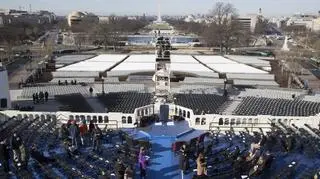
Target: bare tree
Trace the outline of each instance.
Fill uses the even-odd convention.
[[[81,50],[82,46],[86,43],[87,39],[86,34],[82,33],[75,33],[77,34],[73,34],[74,38],[74,44],[76,47],[79,53]]]
[[[228,3],[226,4],[222,2],[218,2],[211,11],[212,21],[211,30],[212,34],[207,38],[211,38],[211,41],[215,42],[219,45],[221,54],[223,52],[223,48],[225,48],[227,52],[230,47],[232,38],[232,37],[237,34],[240,29],[239,26],[238,22],[233,20],[237,15],[236,10],[233,6],[233,5]]]

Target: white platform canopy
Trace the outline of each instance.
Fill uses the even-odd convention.
[[[271,66],[269,61],[263,60],[259,57],[257,56],[248,56],[232,55],[229,55],[225,56],[235,61],[240,63],[252,65],[262,67],[269,67]]]
[[[249,74],[247,73],[256,74],[267,74],[268,72],[261,70],[258,69],[244,64],[240,64],[238,63],[236,64],[207,64],[209,67],[216,71],[220,73],[238,73]]]
[[[155,63],[156,55],[153,55],[149,54],[147,55],[131,55],[123,62],[126,63]]]
[[[205,64],[237,64],[237,62],[233,61],[222,56],[195,56],[195,58],[196,58],[200,61]]]
[[[58,69],[57,71],[70,71],[87,72],[91,72],[93,71],[98,72],[102,72],[108,70],[112,67],[117,63],[125,58],[128,55],[118,55],[107,54],[103,55],[100,55],[90,59],[74,64]]]
[[[228,73],[227,76],[228,79],[239,79],[256,80],[263,80],[274,81],[275,77],[274,74],[240,74]]]
[[[187,55],[171,55],[171,63],[187,63],[198,64],[199,62],[192,57],[193,56]]]
[[[127,57],[127,55],[111,54],[101,54],[103,55],[99,55],[93,58],[87,60],[86,62],[118,62],[122,60],[126,57]]]

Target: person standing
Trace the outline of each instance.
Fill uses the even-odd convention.
[[[46,91],[44,95],[45,95],[45,102],[49,101],[48,100],[48,97],[49,95],[47,91]]]
[[[116,165],[115,163],[116,175],[118,179],[123,179],[125,174],[125,169],[126,169],[121,160],[121,159],[118,158],[117,161]]]
[[[35,93],[36,104],[40,103],[39,102],[39,97],[38,93]]]
[[[93,143],[93,150],[99,152],[100,152],[101,144],[102,132],[96,123],[94,130]]]
[[[86,121],[82,121],[79,127],[80,135],[81,143],[83,147],[85,145],[86,137],[88,130],[88,128],[85,122]]]
[[[13,152],[13,157],[14,161],[19,161],[20,163],[21,157],[20,147],[22,144],[22,140],[20,136],[15,132],[14,131],[13,136],[11,141],[11,145]]]
[[[94,94],[93,93],[93,88],[91,86],[89,89],[90,95]]]
[[[44,103],[44,93],[41,91],[39,94],[39,96],[41,103]]]
[[[144,179],[146,178],[146,172],[147,162],[147,158],[146,156],[144,147],[142,147],[140,148],[139,159],[140,173],[140,177]]]
[[[200,177],[205,177],[207,176],[207,172],[206,161],[204,156],[202,152],[201,153],[200,152],[196,161],[197,165],[197,176]]]
[[[183,144],[180,150],[181,154],[180,156],[180,160],[179,165],[180,163],[180,169],[184,172],[188,171],[189,169],[189,151],[186,145],[187,144]]]
[[[9,172],[9,158],[10,160],[9,152],[9,148],[8,144],[6,140],[2,140],[4,141],[1,141],[0,146],[0,163],[3,165],[4,171],[7,175]]]
[[[33,103],[36,104],[36,96],[34,92],[32,96],[33,96]]]
[[[69,128],[69,133],[71,137],[72,141],[72,146],[75,146],[75,148],[78,148],[77,142],[78,128],[76,125],[76,121],[73,120],[72,123]]]
[[[130,165],[126,168],[125,172],[124,179],[133,179],[133,176],[134,174],[131,166]]]

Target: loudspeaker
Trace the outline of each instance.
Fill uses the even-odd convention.
[[[169,106],[167,105],[160,105],[160,121],[163,122],[167,122],[169,117]]]
[[[6,98],[2,98],[0,102],[0,108],[7,108],[7,99]]]

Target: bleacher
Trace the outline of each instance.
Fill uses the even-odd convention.
[[[129,113],[133,113],[136,108],[148,105],[150,104],[152,97],[153,96],[149,93],[128,92],[127,92],[112,92],[102,95],[98,95],[98,98],[101,103],[105,106],[108,112],[118,112]]]
[[[0,177],[3,178],[91,178],[110,178],[118,176],[117,160],[121,160],[124,167],[131,166],[134,174],[135,172],[135,164],[138,158],[139,148],[143,146],[147,149],[147,154],[149,154],[151,149],[149,141],[140,139],[140,140],[134,139],[122,131],[116,130],[112,130],[102,129],[101,147],[104,148],[100,151],[91,151],[89,142],[86,146],[79,147],[78,152],[69,156],[67,150],[64,146],[67,139],[63,139],[61,133],[60,122],[55,119],[38,117],[34,118],[28,118],[27,116],[23,118],[14,117],[0,120],[0,141],[6,140],[9,141],[16,130],[18,136],[22,139],[24,148],[29,155],[26,156],[27,160],[26,167],[22,161],[9,162],[10,173],[5,173],[0,164]],[[13,156],[10,155],[10,160],[13,161]],[[33,149],[36,145],[36,150]]]
[[[126,92],[130,91],[139,92],[146,92],[144,84],[120,84],[122,83],[116,84],[111,83],[109,84],[104,84],[104,89],[105,93],[114,92]],[[97,92],[101,92],[102,90],[102,84],[94,84],[94,88]]]
[[[260,97],[245,97],[242,101],[237,107],[233,113],[239,115],[262,115],[285,116],[312,116],[317,114],[320,113],[320,102],[312,102],[296,99],[297,100],[285,99],[276,99]]]
[[[172,93],[191,94],[189,93],[198,94],[214,94],[218,93],[218,90],[215,88],[209,85],[204,85],[198,84],[200,85],[183,84],[178,87],[172,87],[171,89]]]
[[[252,89],[248,88],[244,90],[246,91],[241,91],[238,97],[242,98],[245,97],[260,97],[276,99],[282,99],[293,100],[296,97],[306,94],[306,92],[304,91],[292,91],[286,90],[268,89]],[[293,97],[294,94],[294,98]]]
[[[193,110],[195,114],[199,114],[203,113],[208,114],[216,114],[220,112],[218,110],[220,106],[221,106],[227,101],[227,97],[225,97],[213,94],[175,94],[174,96],[175,100],[175,104],[180,105]]]
[[[85,96],[89,96],[90,95],[88,87],[79,85],[50,85],[48,86],[42,86],[30,87],[26,87],[22,89],[21,98],[32,98],[32,95],[35,93],[39,93],[40,91],[45,92],[47,91],[49,94],[49,96],[62,95],[72,94],[79,93]]]
[[[176,141],[173,145],[173,150],[179,155],[181,155],[181,148],[182,144],[186,144],[188,149],[189,167],[195,172],[192,174],[196,175],[197,169],[197,152],[202,152],[205,157],[207,172],[207,178],[279,178],[312,178],[318,175],[320,163],[319,157],[320,153],[319,137],[312,137],[311,133],[304,128],[296,128],[277,123],[269,133],[256,132],[254,133],[249,133],[245,131],[237,133],[232,130],[223,132],[217,131],[212,131],[208,134],[204,134],[206,137],[201,136],[185,141]],[[318,129],[313,129],[318,131]]]

